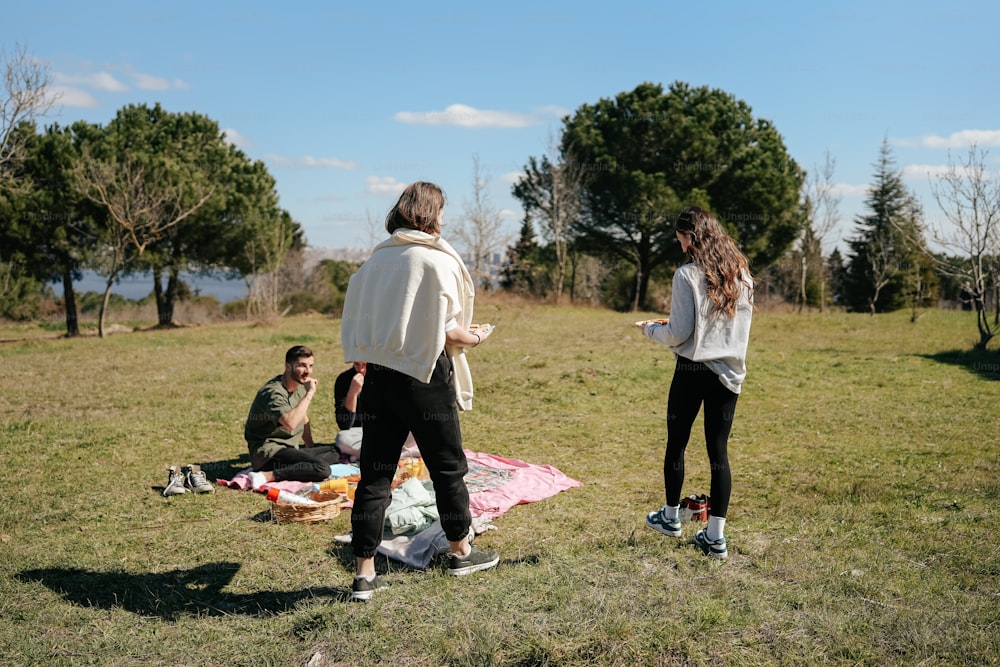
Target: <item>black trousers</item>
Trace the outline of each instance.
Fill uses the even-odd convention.
[[[283,447],[260,469],[273,471],[275,481],[290,481],[319,482],[328,478],[332,472],[330,466],[339,462],[341,456],[339,450],[332,446],[322,445],[308,448]]]
[[[694,420],[704,403],[704,431],[711,474],[710,490],[711,506],[710,514],[725,518],[732,490],[731,472],[728,456],[728,440],[732,427],[738,395],[728,390],[719,380],[717,374],[700,362],[694,362],[679,356],[669,391],[667,411],[667,443],[663,466],[667,505],[675,506],[679,505],[684,479],[684,456]]]
[[[450,359],[443,353],[438,359],[430,382],[424,383],[403,373],[375,364],[368,363],[362,397],[366,413],[360,457],[361,478],[356,491],[351,521],[353,533],[352,544],[355,556],[365,558],[374,557],[384,532],[385,513],[391,501],[391,484],[407,434],[412,432],[433,483],[440,520],[447,539],[457,541],[467,535],[471,524],[468,490],[464,478],[468,471],[468,464],[463,448]]]

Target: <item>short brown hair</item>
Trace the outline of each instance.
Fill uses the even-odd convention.
[[[395,205],[386,216],[386,230],[390,234],[401,228],[408,228],[418,230],[430,234],[440,233],[438,226],[438,217],[445,204],[446,199],[443,190],[436,184],[422,181],[418,181],[406,187]]]

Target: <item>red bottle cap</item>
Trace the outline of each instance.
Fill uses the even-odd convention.
[[[272,502],[276,502],[281,492],[280,488],[274,487],[269,487],[267,491],[267,499]]]

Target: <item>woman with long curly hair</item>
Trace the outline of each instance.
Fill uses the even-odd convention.
[[[747,259],[713,214],[693,205],[680,213],[675,224],[676,237],[690,261],[679,268],[673,276],[670,319],[637,321],[646,337],[669,346],[678,359],[669,392],[667,410],[667,442],[663,468],[666,496],[665,506],[647,515],[646,525],[667,536],[680,537],[682,533],[679,512],[684,473],[684,455],[694,420],[704,403],[704,429],[711,473],[709,522],[707,528],[694,534],[694,543],[712,558],[725,559],[728,555],[724,529],[732,485],[728,446],[736,405],[746,373],[745,361],[753,307],[753,282]]]

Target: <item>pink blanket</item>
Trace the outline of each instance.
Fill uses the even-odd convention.
[[[245,490],[250,488],[250,473],[253,468],[246,468],[235,475],[232,480],[217,479],[217,484],[240,490]],[[286,491],[295,492],[307,487],[311,487],[312,483],[296,481],[286,481],[282,482],[270,482],[255,490],[261,493],[266,493],[268,489],[272,486]]]
[[[510,471],[512,474],[511,479],[499,487],[470,494],[470,510],[474,517],[492,519],[502,515],[513,506],[535,502],[549,497],[564,490],[582,485],[582,483],[567,476],[553,466],[531,464],[515,459],[508,459],[483,453],[478,453],[466,450],[466,455],[470,463],[477,463],[487,467]]]

